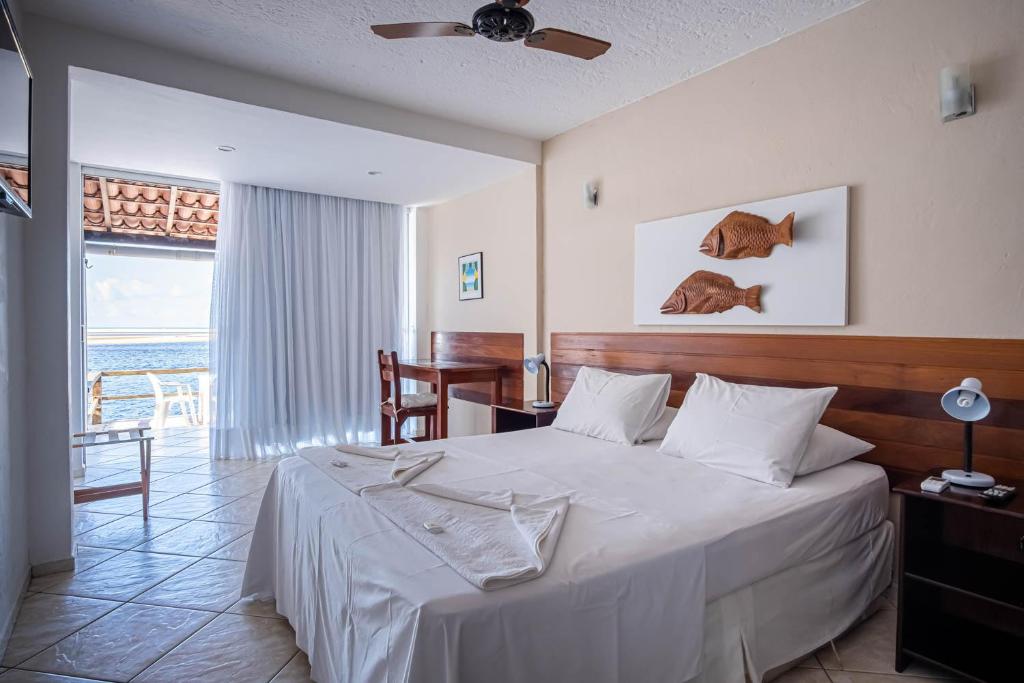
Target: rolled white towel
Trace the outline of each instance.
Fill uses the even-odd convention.
[[[405,485],[444,457],[444,451],[406,451],[399,447],[374,448],[344,444],[334,448],[341,455],[326,461],[320,450],[312,449],[298,453],[333,479],[357,495],[371,487],[394,483]]]

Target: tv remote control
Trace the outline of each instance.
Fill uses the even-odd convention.
[[[990,501],[1001,503],[1007,502],[1015,496],[1016,488],[1012,486],[998,484],[990,488],[981,491],[980,495]]]

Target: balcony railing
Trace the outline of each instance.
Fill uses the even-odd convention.
[[[172,368],[128,370],[107,370],[90,372],[87,377],[90,399],[89,420],[92,425],[103,424],[103,403],[111,401],[153,399],[157,396],[153,393],[137,394],[103,395],[103,377],[143,376],[150,373],[158,375],[184,375],[195,374],[200,376],[198,415],[206,416],[208,403],[208,377],[209,369],[204,367],[194,367],[192,368]]]

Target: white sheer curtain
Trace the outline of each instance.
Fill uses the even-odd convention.
[[[401,347],[402,273],[404,209],[395,205],[236,184],[223,185],[213,284],[210,360],[213,398],[211,437],[214,458],[256,458],[289,453],[300,447],[373,438],[379,425],[379,386],[375,350]]]

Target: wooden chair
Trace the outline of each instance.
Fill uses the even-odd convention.
[[[397,353],[393,351],[386,355],[382,349],[377,351],[380,376],[381,398],[381,445],[390,445],[402,440],[409,441],[424,441],[436,438],[435,421],[438,399],[435,385],[430,386],[435,391],[428,393],[402,394],[400,370]],[[408,419],[414,417],[424,417],[426,429],[425,436],[409,439],[401,439],[402,424]]]

